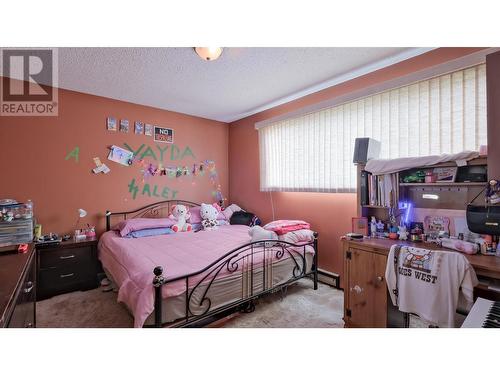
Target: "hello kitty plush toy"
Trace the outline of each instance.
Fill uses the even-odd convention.
[[[177,220],[176,224],[172,226],[172,230],[175,232],[191,231],[193,229],[192,228],[191,224],[187,223],[187,221],[190,216],[189,212],[187,207],[183,205],[175,205],[174,207],[173,205],[171,217]]]
[[[208,230],[217,229],[218,224],[217,220],[218,212],[217,208],[212,205],[211,205],[203,203],[201,205],[200,211],[200,215],[202,219],[202,225],[204,230]]]

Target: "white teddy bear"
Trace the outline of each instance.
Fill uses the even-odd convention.
[[[248,233],[252,238],[251,242],[254,242],[268,240],[278,240],[278,235],[274,232],[263,228],[260,226],[256,225],[254,226],[249,228]],[[268,247],[272,246],[275,244],[272,242],[265,242],[265,246]]]
[[[213,205],[202,203],[201,206],[200,211],[200,215],[202,219],[202,225],[204,230],[210,230],[217,229],[218,223],[217,221],[218,211]]]
[[[172,207],[172,213],[171,217],[175,218],[177,221],[177,223],[171,227],[174,232],[192,231],[192,227],[191,224],[187,223],[187,221],[190,216],[189,212],[187,207],[183,205],[176,205]]]

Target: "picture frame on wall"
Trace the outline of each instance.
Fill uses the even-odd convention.
[[[128,133],[129,131],[129,121],[125,119],[121,119],[123,120],[120,120],[120,130],[121,132]]]
[[[154,130],[154,126],[150,124],[144,124],[144,134],[147,136],[153,136]]]
[[[144,132],[144,124],[142,122],[138,121],[136,121],[135,124],[134,133],[137,134],[142,135]]]
[[[108,155],[108,160],[118,163],[124,166],[130,166],[132,163],[133,157],[134,155],[132,151],[127,150],[115,145],[114,145],[110,147],[110,151]]]
[[[174,136],[173,129],[156,126],[154,128],[154,141],[156,142],[169,143],[173,143],[174,141]]]
[[[112,117],[107,117],[107,130],[110,131],[116,131],[117,129],[117,125],[116,118]]]

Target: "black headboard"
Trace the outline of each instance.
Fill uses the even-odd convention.
[[[136,218],[140,217],[147,218],[159,218],[168,217],[171,211],[172,207],[179,204],[184,205],[188,207],[193,207],[200,206],[200,204],[188,201],[180,200],[167,200],[154,203],[137,209],[132,211],[122,212],[116,212],[106,211],[106,231],[110,230],[112,226],[112,219],[118,218],[119,221],[132,218]]]

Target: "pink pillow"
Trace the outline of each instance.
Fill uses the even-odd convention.
[[[310,229],[310,224],[304,221],[300,220],[279,220],[268,223],[264,227],[264,229],[273,231],[279,235],[282,235],[292,231],[303,229]]]
[[[196,224],[201,223],[203,219],[202,218],[200,214],[201,206],[196,206],[198,207],[192,207],[189,209],[190,217],[188,221],[188,222],[192,224]],[[220,212],[219,211],[217,218],[217,220],[226,220],[225,216]]]
[[[133,219],[129,219],[122,221],[113,227],[112,230],[119,231],[121,236],[123,237],[127,236],[130,232],[146,229],[163,228],[169,228],[177,222],[173,220],[168,218],[161,218],[157,219],[151,218],[135,218]]]
[[[189,216],[188,222],[191,222],[189,223],[194,224],[201,223],[202,219],[200,213],[200,211],[201,207],[197,206],[199,207],[191,207],[189,210],[190,218]]]

